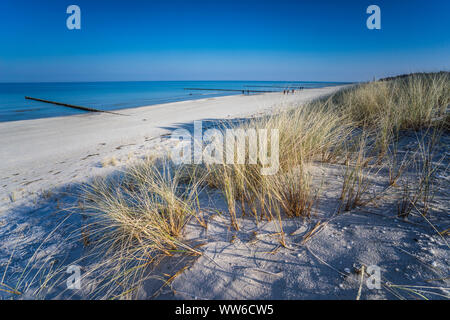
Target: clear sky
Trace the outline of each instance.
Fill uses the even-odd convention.
[[[450,70],[450,0],[354,0],[330,1],[244,0],[235,1],[207,0],[164,0],[158,1],[130,0],[124,1],[102,0],[0,0],[0,82],[92,81],[185,80],[274,80],[359,81],[406,72]],[[381,7],[381,30],[369,30],[366,26],[367,14],[366,9],[371,3]],[[70,30],[66,27],[67,7],[76,3],[81,9],[81,30]]]

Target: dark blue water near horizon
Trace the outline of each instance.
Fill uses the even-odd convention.
[[[85,113],[85,111],[25,99],[26,96],[108,111],[180,101],[239,94],[243,92],[233,92],[208,90],[202,91],[184,89],[189,88],[222,89],[243,90],[276,91],[283,91],[284,89],[301,87],[308,88],[316,88],[344,84],[339,82],[271,81],[147,81],[145,82],[91,82],[51,83],[0,83],[0,122],[25,120],[51,117],[72,115]]]

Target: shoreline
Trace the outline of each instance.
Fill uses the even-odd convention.
[[[174,102],[170,103],[117,110],[121,115],[89,113],[80,115],[25,120],[0,123],[0,183],[3,188],[0,194],[1,204],[0,209],[13,206],[16,201],[47,190],[67,184],[84,181],[90,177],[109,173],[118,167],[127,163],[133,158],[161,150],[164,146],[161,137],[176,128],[184,126],[196,120],[226,119],[252,116],[288,105],[301,104],[320,97],[328,95],[346,86],[344,85],[298,91],[294,94],[270,93],[249,96],[237,95]]]
[[[177,81],[157,82],[84,82],[52,83],[26,83],[0,84],[0,96],[5,99],[0,104],[0,122],[7,122],[77,115],[84,114],[78,110],[62,108],[40,101],[36,101],[30,104],[23,96],[28,96],[34,99],[53,100],[62,104],[69,104],[111,112],[123,109],[127,109],[185,101],[192,101],[203,99],[243,94],[246,90],[261,90],[259,87],[263,84],[270,84],[271,92],[281,92],[280,88],[286,89],[292,85],[284,82],[238,81]],[[347,85],[351,83],[322,82],[318,84],[310,82],[302,82],[302,88],[316,88],[340,85]],[[197,89],[191,90],[185,90],[190,87]],[[4,94],[10,91],[15,94]],[[199,87],[202,91],[196,91]]]

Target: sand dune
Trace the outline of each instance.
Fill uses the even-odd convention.
[[[416,298],[409,288],[418,288],[436,299],[448,299],[448,277],[449,265],[447,240],[418,216],[407,219],[398,218],[394,213],[395,201],[387,194],[385,202],[369,208],[357,208],[350,213],[334,214],[340,203],[343,167],[337,163],[312,168],[316,181],[324,184],[314,216],[310,220],[290,219],[283,220],[284,246],[278,241],[279,227],[277,220],[256,222],[248,217],[239,217],[240,231],[231,230],[227,215],[211,213],[206,228],[191,219],[183,232],[183,242],[194,244],[201,255],[194,257],[181,253],[166,257],[152,267],[143,285],[133,296],[138,299],[335,299],[397,299]],[[302,91],[292,95],[270,94],[251,96],[234,96],[173,103],[118,111],[123,115],[95,114],[5,123],[0,124],[1,205],[0,210],[0,276],[4,270],[4,284],[18,288],[21,294],[0,290],[0,298],[37,299],[96,299],[110,296],[98,288],[97,278],[107,277],[102,260],[104,252],[90,252],[89,235],[84,235],[89,217],[85,216],[77,188],[91,177],[110,174],[147,155],[162,154],[173,142],[163,136],[175,128],[190,126],[194,120],[232,119],[266,113],[279,107],[302,103],[335,92],[340,86]],[[448,179],[446,171],[439,169],[438,174],[444,178],[438,185],[434,201],[438,212],[429,219],[441,231],[448,222]],[[198,198],[201,208],[214,208],[214,212],[227,212],[227,204],[217,189],[202,191]],[[66,267],[73,264],[81,266],[83,274],[83,285],[80,290],[68,290],[66,286]],[[375,266],[381,270],[381,287],[373,289],[361,281],[361,267]],[[48,289],[37,283],[55,270],[53,266],[58,266],[54,288]],[[386,185],[388,176],[377,172],[368,175],[376,189]],[[400,143],[401,151],[407,150],[417,137],[405,135]],[[445,135],[439,147],[439,154],[446,152],[449,136]],[[40,279],[28,284],[28,279]],[[449,167],[445,161],[441,167]]]

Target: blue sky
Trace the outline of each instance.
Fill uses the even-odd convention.
[[[423,0],[293,1],[282,0],[270,1],[258,0],[222,1],[218,0],[176,1],[169,0],[157,1],[132,0],[124,1],[102,0],[1,0],[0,8],[0,82],[93,81],[188,80],[295,80],[328,81],[359,81],[406,72],[450,70],[450,1]],[[76,3],[81,9],[81,30],[68,30],[66,26],[66,7]],[[381,8],[381,30],[368,30],[366,8],[374,3]]]

